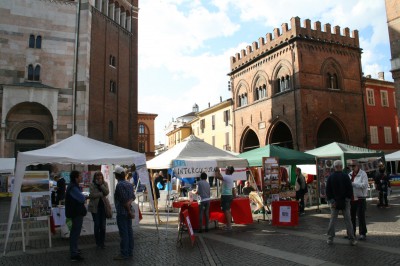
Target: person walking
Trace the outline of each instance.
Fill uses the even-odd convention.
[[[114,173],[115,177],[118,181],[115,190],[114,197],[115,205],[117,213],[117,224],[119,231],[120,239],[120,254],[114,257],[114,260],[124,260],[133,257],[133,253],[134,243],[132,225],[132,220],[135,214],[131,211],[131,204],[135,199],[134,190],[132,184],[125,180],[125,169],[120,166],[116,166]]]
[[[304,175],[302,173],[300,168],[298,166],[296,169],[296,180],[295,185],[296,197],[296,201],[300,202],[299,203],[299,213],[300,215],[304,215],[305,213],[304,211],[305,207],[305,203],[304,198],[306,191],[306,186],[307,186]]]
[[[106,220],[105,203],[103,199],[105,197],[109,194],[109,189],[108,184],[104,180],[103,174],[100,172],[96,172],[93,177],[93,182],[89,186],[90,195],[89,197],[90,201],[89,202],[88,209],[92,214],[94,225],[94,234],[97,247],[102,249],[106,248],[104,243],[105,241],[106,229]]]
[[[359,228],[359,240],[366,240],[367,229],[366,224],[366,218],[365,214],[366,210],[366,200],[368,193],[368,177],[365,171],[361,169],[358,161],[354,160],[349,165],[352,170],[349,174],[352,183],[353,191],[353,197],[351,203],[351,219],[353,227],[354,233],[356,235],[356,217],[358,218]]]
[[[376,207],[388,207],[388,191],[390,188],[390,181],[388,176],[385,171],[385,167],[383,163],[381,162],[380,161],[379,166],[378,173],[376,174],[374,179],[376,190],[379,191],[379,202]]]
[[[231,231],[232,229],[231,222],[232,218],[231,211],[231,204],[233,199],[236,195],[236,192],[234,188],[234,180],[232,175],[234,172],[234,167],[232,166],[228,166],[225,171],[226,175],[221,175],[220,171],[218,168],[215,172],[215,177],[220,180],[222,181],[221,202],[221,208],[225,215],[226,221],[226,225],[223,230]]]
[[[353,190],[351,182],[347,175],[342,172],[343,166],[341,160],[336,160],[333,165],[334,167],[334,172],[328,178],[326,184],[326,194],[328,202],[330,203],[331,215],[327,233],[328,237],[327,243],[330,245],[332,244],[335,236],[335,226],[338,216],[339,211],[342,211],[347,231],[347,236],[350,241],[350,244],[354,246],[357,244],[352,226],[350,215],[350,202],[353,195]]]
[[[202,233],[203,220],[203,216],[205,216],[205,232],[208,232],[209,220],[210,197],[211,192],[209,183],[207,181],[207,174],[203,172],[200,176],[200,181],[197,183],[197,187],[195,192],[200,198],[198,202],[199,202],[199,233]]]
[[[84,204],[86,199],[82,193],[78,184],[82,182],[82,176],[79,171],[73,170],[70,174],[70,183],[67,188],[65,202],[65,211],[66,217],[72,219],[72,226],[70,232],[70,249],[71,261],[82,261],[84,258],[80,255],[80,251],[78,248],[78,242],[80,235],[82,227],[83,221],[84,216],[88,213]]]

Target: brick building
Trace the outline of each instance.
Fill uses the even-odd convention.
[[[335,141],[363,147],[367,145],[367,129],[363,96],[361,84],[361,51],[359,44],[358,31],[354,30],[351,34],[349,28],[344,28],[342,32],[339,26],[331,28],[331,24],[325,24],[322,30],[320,21],[315,22],[312,28],[310,20],[306,19],[301,27],[299,17],[293,17],[290,22],[290,29],[287,23],[282,24],[282,29],[275,28],[273,35],[269,33],[231,58],[231,70],[229,74],[233,101],[234,137],[235,141],[233,151],[242,152],[272,143],[300,150],[306,150],[321,146]]]
[[[384,81],[384,72],[380,72],[378,75],[378,79],[372,79],[370,74],[363,78],[363,87],[365,90],[365,101],[367,122],[368,134],[368,148],[378,150],[382,150],[388,153],[396,151],[400,149],[399,138],[399,133],[396,98],[394,83],[389,81]]]
[[[143,153],[145,153],[146,157],[146,160],[149,160],[155,157],[155,131],[154,126],[155,118],[159,115],[155,114],[142,112],[138,112],[138,152]]]
[[[137,150],[138,129],[137,124],[137,66],[138,24],[138,0],[127,1],[97,0],[48,1],[44,0],[15,0],[11,1],[0,1],[0,60],[1,122],[0,157],[14,157],[18,151],[24,151],[44,147],[77,133],[102,141],[130,149]]]
[[[397,104],[400,104],[400,0],[385,0],[388,28],[391,52],[391,68],[392,78],[393,78],[396,91],[396,100]],[[398,113],[397,117],[400,118],[400,107],[397,111]]]

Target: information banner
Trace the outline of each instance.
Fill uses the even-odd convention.
[[[189,214],[187,209],[182,212],[184,219],[184,223],[186,224],[191,241],[192,245],[193,246],[195,242],[195,237],[194,233],[190,220]]]

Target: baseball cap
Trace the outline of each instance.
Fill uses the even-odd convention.
[[[114,173],[119,174],[125,173],[125,169],[124,168],[120,166],[116,166],[114,172]]]

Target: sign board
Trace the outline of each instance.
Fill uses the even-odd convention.
[[[195,241],[195,237],[192,226],[190,220],[189,214],[187,209],[183,211],[182,212],[183,216],[185,225],[187,226],[188,232],[191,240],[192,246],[194,245]]]

